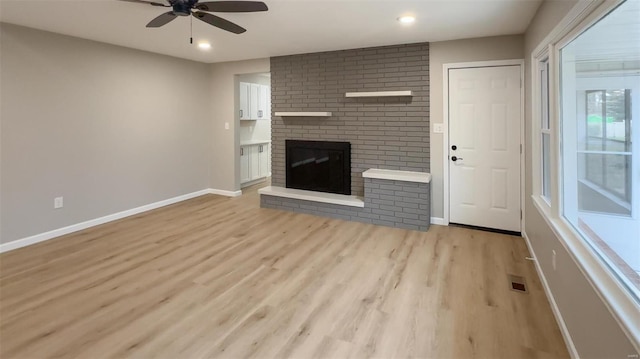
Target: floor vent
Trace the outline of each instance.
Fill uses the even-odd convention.
[[[508,275],[508,277],[510,285],[510,289],[514,291],[527,293],[526,284],[524,277],[513,275]]]

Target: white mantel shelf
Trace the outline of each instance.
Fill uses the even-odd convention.
[[[358,97],[400,97],[413,96],[413,91],[377,91],[375,92],[349,92],[345,93],[345,97],[357,98]]]
[[[340,205],[364,208],[364,202],[360,197],[329,193],[303,190],[272,186],[268,186],[258,190],[259,195],[265,195],[303,200]]]
[[[286,117],[330,117],[332,114],[332,112],[275,112],[275,116]]]
[[[396,170],[374,169],[370,169],[363,172],[362,176],[365,178],[381,179],[401,181],[409,182],[426,183],[430,183],[431,179],[431,174],[423,172],[403,171]]]

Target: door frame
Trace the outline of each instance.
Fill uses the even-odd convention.
[[[522,214],[520,224],[521,233],[524,233],[525,215],[525,119],[525,89],[524,85],[525,77],[525,63],[524,59],[513,59],[509,60],[501,60],[455,63],[447,63],[443,64],[443,127],[445,131],[443,138],[443,180],[444,202],[444,225],[449,225],[450,215],[450,188],[449,151],[449,70],[456,69],[489,67],[520,66],[520,95],[521,100],[520,113],[520,142],[521,146],[520,161],[520,209]]]

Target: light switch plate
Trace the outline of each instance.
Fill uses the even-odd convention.
[[[229,122],[225,122],[225,130],[229,130],[230,126],[229,127]]]
[[[444,133],[444,124],[440,123],[434,123],[433,126],[433,132],[436,133]]]
[[[62,208],[64,204],[63,201],[63,197],[58,197],[54,198],[54,209],[58,209]]]

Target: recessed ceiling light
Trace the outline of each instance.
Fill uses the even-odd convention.
[[[198,43],[198,48],[202,50],[208,50],[212,47],[211,46],[208,42],[202,42]]]
[[[403,17],[399,17],[398,20],[400,22],[403,24],[410,24],[414,22],[415,21],[415,17],[413,16],[401,16]]]

